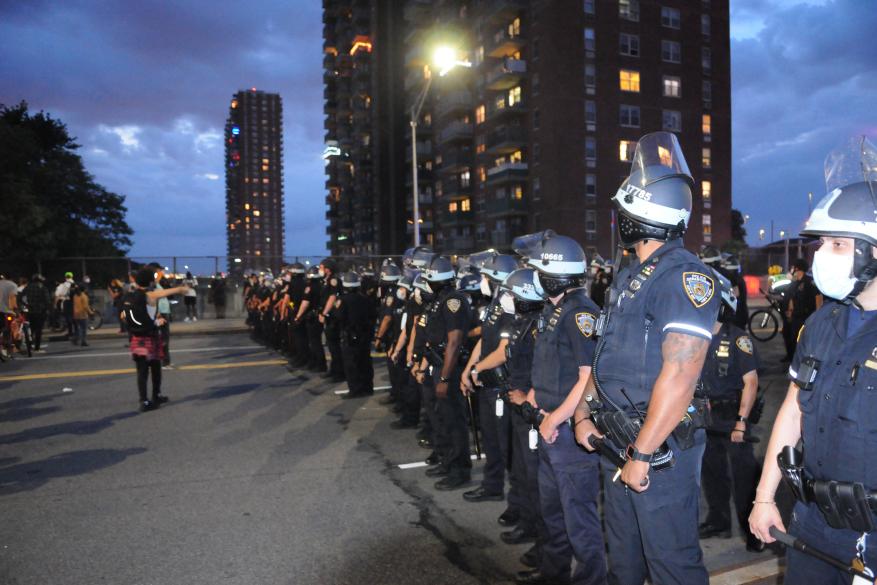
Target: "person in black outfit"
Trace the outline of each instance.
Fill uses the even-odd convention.
[[[322,285],[318,267],[312,266],[308,271],[306,277],[306,284],[303,294],[302,301],[297,311],[295,322],[304,326],[307,338],[308,360],[306,366],[309,371],[325,373],[327,368],[322,341],[323,326],[318,318],[319,302],[322,297]]]
[[[790,361],[794,355],[800,330],[807,318],[822,305],[822,297],[813,280],[807,273],[809,266],[806,260],[798,258],[793,262],[792,271],[793,281],[787,294],[789,301],[786,310],[786,316],[788,324],[787,351],[786,361]]]
[[[48,311],[51,304],[51,294],[44,285],[44,279],[42,275],[38,274],[34,274],[28,284],[21,293],[21,297],[22,303],[28,308],[28,318],[33,336],[34,344],[34,351],[41,351],[42,332],[44,327]]]
[[[383,405],[398,404],[400,400],[400,385],[401,371],[390,357],[393,348],[397,337],[398,329],[393,327],[394,324],[398,326],[398,319],[393,318],[395,314],[401,315],[404,310],[404,300],[397,298],[397,284],[401,277],[401,272],[398,267],[391,263],[387,263],[381,267],[380,282],[376,290],[375,304],[377,311],[378,325],[374,340],[374,347],[376,351],[385,351],[387,356],[385,360],[390,384],[390,390],[387,396],[379,402]]]
[[[227,283],[221,272],[216,274],[211,284],[211,291],[212,299],[215,309],[217,319],[225,319]]]
[[[723,257],[719,272],[729,279],[732,285],[732,291],[737,300],[737,307],[733,322],[735,326],[744,331],[747,329],[749,317],[748,302],[748,293],[745,280],[743,276],[739,259],[735,256],[730,254]]]
[[[340,332],[341,348],[349,392],[342,397],[346,399],[373,395],[373,378],[374,374],[370,351],[375,315],[373,304],[361,289],[361,280],[356,272],[346,272],[341,277],[343,292],[336,306],[337,320]]]
[[[392,312],[390,344],[388,350],[388,359],[396,366],[398,390],[399,420],[389,423],[392,429],[413,428],[417,427],[420,418],[421,396],[421,390],[411,373],[407,358],[407,345],[416,322],[421,314],[422,306],[412,295],[413,287],[413,280],[416,274],[412,274],[399,279],[395,295],[398,303]]]
[[[327,259],[320,264],[320,272],[323,279],[323,283],[319,305],[319,319],[324,328],[326,343],[331,359],[328,372],[325,377],[336,383],[345,381],[345,369],[343,363],[343,356],[340,338],[340,330],[335,313],[336,303],[342,291],[341,282],[335,272],[336,266],[334,261]]]
[[[730,500],[733,487],[735,506],[739,523],[747,537],[747,549],[754,552],[763,551],[763,543],[749,533],[748,522],[760,470],[751,443],[746,441],[750,414],[755,403],[758,384],[758,359],[755,347],[748,335],[734,324],[737,306],[736,299],[732,293],[733,283],[715,270],[716,280],[722,299],[722,303],[700,379],[701,393],[710,400],[711,423],[707,428],[707,439],[702,466],[701,479],[708,510],[707,518],[699,527],[700,538],[720,537],[731,538]]]

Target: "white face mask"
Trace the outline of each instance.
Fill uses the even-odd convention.
[[[854,255],[847,255],[843,256],[832,253],[825,248],[821,248],[814,254],[813,273],[815,284],[824,295],[841,301],[851,293],[856,283],[856,278],[852,276]]]
[[[321,278],[325,277],[325,271],[323,269],[319,269],[318,273]]]
[[[503,293],[500,297],[499,301],[501,306],[503,310],[506,314],[515,314],[515,310],[514,297],[509,293]]]
[[[415,289],[414,292],[414,297],[415,301],[419,304],[422,304],[421,290],[419,289]]]
[[[482,276],[480,284],[480,290],[483,295],[488,297],[492,296],[492,292],[490,287],[490,283],[488,281],[486,277]]]
[[[396,292],[396,296],[399,300],[403,300],[404,301],[407,297],[407,290],[405,289],[398,289]]]

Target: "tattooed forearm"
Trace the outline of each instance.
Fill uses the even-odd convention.
[[[673,364],[680,368],[692,365],[696,365],[698,369],[702,366],[708,347],[708,341],[702,338],[686,334],[676,333],[671,332],[666,337],[662,345],[662,355],[664,364]]]

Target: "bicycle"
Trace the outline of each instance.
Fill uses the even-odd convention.
[[[780,302],[784,296],[782,292],[766,292],[762,289],[759,290],[769,302],[769,308],[761,308],[752,312],[748,321],[748,330],[751,336],[759,341],[766,342],[774,338],[780,330],[780,326],[782,322],[782,308]]]
[[[26,310],[23,310],[16,315],[10,314],[5,314],[5,321],[0,332],[0,361],[5,361],[13,358],[15,352],[22,353],[26,353],[28,357],[32,357],[33,353],[33,339],[30,324],[27,319]]]
[[[103,325],[103,318],[101,314],[97,311],[93,311],[89,316],[88,323],[88,329],[91,331],[98,329]]]

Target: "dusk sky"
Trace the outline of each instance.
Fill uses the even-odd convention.
[[[284,111],[286,254],[317,255],[325,253],[323,148],[321,3],[317,0],[229,2],[203,0],[115,2],[76,0],[0,0],[0,103],[10,105],[26,99],[32,110],[44,110],[65,122],[79,143],[87,167],[106,188],[127,196],[128,220],[135,232],[132,256],[225,254],[225,211],[222,131],[233,92],[252,87],[282,94]],[[877,6],[872,0],[800,1],[731,0],[733,139],[733,206],[752,217],[747,227],[753,244],[759,227],[798,231],[806,215],[808,190],[818,199],[824,191],[821,165],[827,152],[853,133],[877,134]]]

